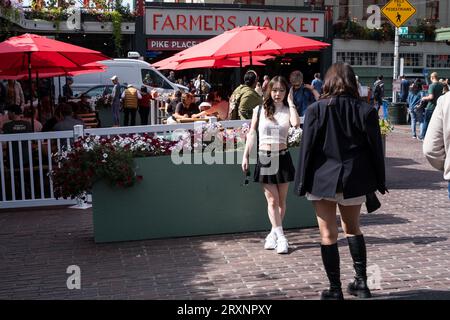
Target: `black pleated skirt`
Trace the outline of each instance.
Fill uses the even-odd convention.
[[[295,175],[295,169],[289,151],[287,149],[279,151],[266,151],[260,150],[258,154],[258,160],[255,168],[254,177],[254,182],[257,182],[267,184],[280,184],[289,182],[294,181]]]

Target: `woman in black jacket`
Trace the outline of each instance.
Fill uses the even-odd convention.
[[[330,289],[322,292],[321,299],[343,299],[340,278],[339,253],[337,244],[338,230],[336,219],[336,206],[339,206],[342,226],[347,238],[356,273],[355,281],[349,284],[347,292],[364,299],[372,296],[367,286],[365,241],[360,229],[360,210],[368,195],[373,196],[376,190],[384,194],[387,190],[385,186],[385,175],[384,158],[377,110],[360,100],[355,74],[350,65],[338,63],[331,66],[325,77],[322,96],[320,100],[308,107],[305,117],[298,168],[296,174],[295,191],[298,196],[305,196],[313,202],[321,235],[321,253],[323,262],[330,284]]]

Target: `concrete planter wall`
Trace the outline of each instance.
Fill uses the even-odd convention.
[[[260,185],[252,182],[246,186],[240,186],[243,182],[243,175],[239,165],[205,165],[174,165],[170,157],[136,158],[139,173],[144,176],[143,181],[128,189],[108,186],[101,182],[95,185],[93,191],[93,217],[95,238],[95,242],[107,242],[204,235],[255,231],[270,230],[270,223],[268,219],[265,199]],[[316,226],[317,224],[311,203],[305,199],[295,196],[292,191],[292,182],[288,195],[288,204],[286,217],[284,223],[284,228],[299,228]],[[291,152],[296,164],[298,149],[293,148]]]

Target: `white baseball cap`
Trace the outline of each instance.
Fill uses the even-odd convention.
[[[113,81],[118,80],[118,78],[115,74],[114,76],[109,79]]]

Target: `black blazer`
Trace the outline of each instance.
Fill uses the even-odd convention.
[[[300,148],[300,153],[295,182],[295,193],[301,197],[308,192],[316,196],[334,198],[337,192],[343,192],[344,199],[366,195],[377,190],[383,194],[387,191],[385,184],[385,173],[384,158],[377,110],[365,103],[349,96],[340,96],[321,100],[309,106],[305,114],[303,133]]]

